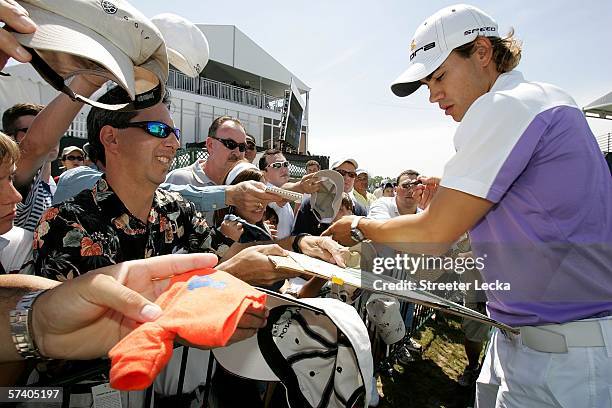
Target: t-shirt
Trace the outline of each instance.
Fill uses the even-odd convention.
[[[454,137],[456,154],[446,165],[441,185],[489,200],[495,206],[469,231],[475,256],[484,258],[483,278],[490,283],[500,283],[497,287],[487,291],[489,312],[491,317],[513,326],[561,323],[585,318],[608,315],[612,312],[612,178],[594,137],[581,111],[570,96],[560,89],[551,85],[526,81],[517,70],[499,76],[491,90],[476,100],[466,113]],[[503,283],[508,283],[511,290],[502,290]]]
[[[51,206],[53,195],[52,191],[55,190],[55,183],[51,177],[48,183],[42,179],[44,164],[38,171],[25,197],[21,202],[17,204],[17,212],[14,225],[25,229],[29,231],[33,232],[43,213]]]

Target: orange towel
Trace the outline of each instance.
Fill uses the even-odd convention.
[[[163,314],[154,322],[146,322],[129,334],[110,350],[109,355],[111,359],[110,384],[114,388],[120,390],[139,390],[147,388],[171,358],[174,340],[177,335],[195,345],[211,348],[225,346],[235,331],[237,325],[247,308],[251,305],[260,311],[265,307],[266,295],[240,280],[226,273],[212,269],[203,269],[182,274],[172,278],[169,288],[155,301],[163,309]]]

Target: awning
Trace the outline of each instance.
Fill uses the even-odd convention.
[[[582,109],[585,115],[585,116],[612,120],[612,92],[611,92],[597,99],[586,106]]]

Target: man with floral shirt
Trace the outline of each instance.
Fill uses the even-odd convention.
[[[34,251],[37,273],[48,278],[61,280],[74,277],[96,268],[129,260],[180,252],[214,252],[218,244],[214,230],[208,228],[205,220],[191,202],[184,200],[181,195],[159,189],[159,184],[164,181],[169,166],[179,145],[180,131],[171,126],[172,120],[165,105],[161,103],[150,108],[136,112],[112,112],[93,108],[88,116],[89,145],[104,157],[106,164],[106,173],[91,190],[86,190],[66,202],[51,208],[43,217],[35,233]],[[120,88],[112,88],[100,100],[117,100],[124,96]]]
[[[180,129],[175,129],[166,104],[161,103],[137,112],[116,112],[92,108],[87,119],[89,144],[96,156],[105,166],[106,173],[91,190],[85,190],[74,197],[49,209],[43,216],[35,232],[34,243],[35,273],[52,279],[66,280],[100,267],[129,260],[182,252],[216,252],[221,242],[214,230],[209,228],[202,214],[197,211],[192,203],[184,199],[180,194],[159,189],[159,185],[164,182],[170,164],[179,146]],[[218,269],[226,271],[252,284],[266,285],[295,275],[275,270],[267,255],[284,255],[282,247],[291,248],[296,238],[290,237],[276,245],[263,245],[245,249],[235,248],[229,250],[235,255],[218,265]],[[203,367],[207,366],[208,352],[191,348],[185,365],[181,364],[180,371],[186,373],[179,394],[194,394],[205,380]],[[318,237],[301,237],[293,248],[327,260],[341,262],[342,248],[331,240]],[[166,375],[159,386],[164,395],[177,393],[178,365],[173,365],[173,361],[181,362],[180,351],[170,362]],[[98,100],[103,103],[119,104],[129,96],[119,87],[110,90]]]

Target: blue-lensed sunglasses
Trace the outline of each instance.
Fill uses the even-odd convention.
[[[162,122],[156,121],[143,121],[139,122],[131,122],[123,126],[117,127],[118,128],[140,128],[150,135],[157,138],[163,139],[167,138],[170,134],[174,133],[177,140],[180,140],[181,132],[179,128],[175,128],[168,125]]]

